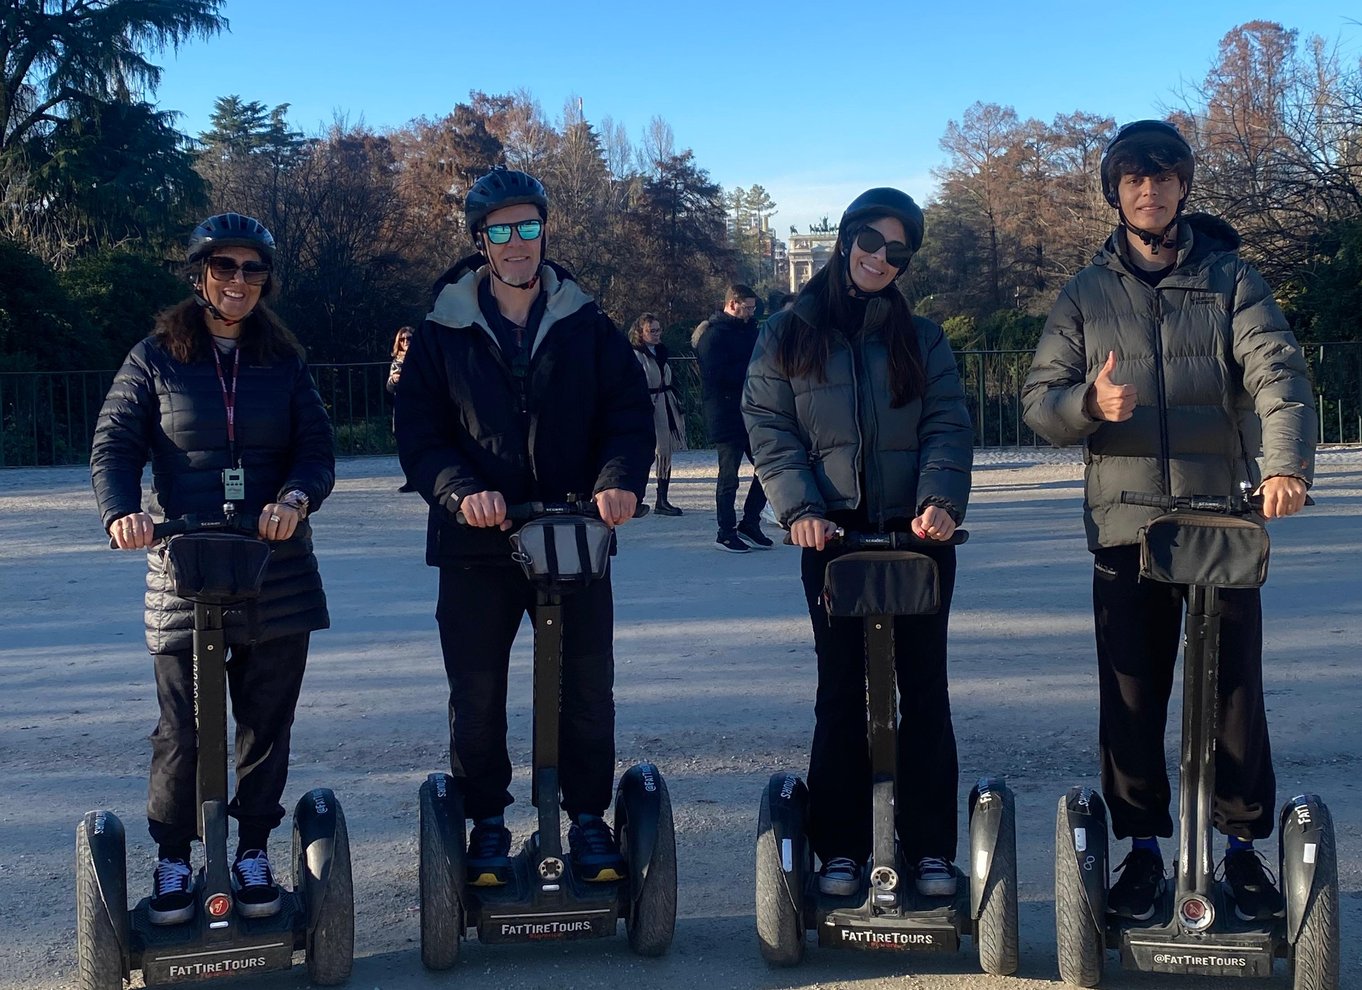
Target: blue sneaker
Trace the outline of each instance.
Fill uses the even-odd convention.
[[[489,819],[475,824],[470,834],[465,864],[468,884],[472,886],[501,886],[509,883],[512,867],[510,856],[511,833],[499,819]]]
[[[568,838],[573,864],[582,880],[590,882],[614,882],[624,879],[627,873],[625,862],[611,828],[600,816],[582,815],[569,829]]]

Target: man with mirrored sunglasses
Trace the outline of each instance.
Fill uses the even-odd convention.
[[[498,887],[508,881],[512,867],[504,810],[511,802],[506,707],[509,655],[523,616],[534,603],[533,588],[511,557],[507,504],[592,498],[602,519],[613,528],[631,519],[648,479],[654,451],[653,411],[644,376],[626,338],[565,269],[546,259],[548,200],[542,184],[523,172],[498,168],[471,185],[465,200],[465,218],[476,249],[439,278],[433,309],[413,336],[397,391],[395,434],[407,481],[429,504],[426,562],[440,569],[436,616],[448,681],[452,774],[461,780],[466,814],[473,822],[466,861],[469,884]],[[604,814],[612,796],[614,766],[613,599],[609,574],[564,599],[559,781],[575,871],[587,883],[622,878],[626,866]],[[469,525],[455,523],[460,511]]]

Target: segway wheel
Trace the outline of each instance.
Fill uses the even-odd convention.
[[[1085,987],[1096,987],[1101,979],[1104,960],[1104,943],[1102,933],[1098,931],[1087,903],[1069,832],[1065,797],[1061,797],[1058,806],[1055,841],[1055,903],[1058,963],[1062,979],[1069,984]]]
[[[1003,789],[1003,812],[980,912],[975,929],[975,937],[981,970],[992,975],[1009,975],[1015,972],[1019,964],[1018,904],[1014,796],[1010,789]]]
[[[91,816],[87,815],[78,826],[76,834],[76,909],[78,984],[81,990],[123,990],[124,952],[112,919],[127,917],[126,875],[122,874],[112,890],[101,891],[90,843],[89,831]],[[116,835],[104,837],[111,857],[116,857],[121,868],[125,862],[125,841],[120,827]]]
[[[437,800],[434,789],[428,780],[420,789],[419,828],[419,885],[421,956],[424,967],[433,970],[444,970],[453,967],[458,959],[464,927],[463,906],[456,887],[455,869],[463,869],[464,819],[459,818],[452,837],[448,838],[439,826],[433,802]],[[451,842],[460,843],[457,850],[448,847]]]
[[[307,973],[312,984],[322,986],[338,985],[348,980],[352,969],[354,933],[353,884],[347,825],[342,809],[332,794],[335,821],[329,870],[325,878],[312,874],[296,821],[293,833],[294,892],[301,893],[309,913],[313,906],[306,901],[319,898],[315,922],[308,931],[304,944]]]
[[[637,862],[636,843],[631,841],[633,824],[627,817],[620,830],[620,842],[630,872],[629,883],[631,906],[626,918],[626,931],[631,950],[641,956],[661,956],[667,952],[673,939],[676,913],[677,867],[673,816],[668,790],[661,774],[657,773],[658,800],[657,805],[656,830],[649,863]]]
[[[801,962],[804,954],[804,932],[798,908],[787,887],[780,853],[772,827],[769,793],[768,788],[763,791],[759,814],[756,847],[756,897],[755,912],[760,953],[769,966],[791,967]]]
[[[1337,866],[1334,832],[1331,813],[1321,804],[1320,838],[1316,852],[1314,883],[1311,898],[1304,911],[1299,935],[1292,951],[1293,990],[1335,990],[1339,985],[1340,958],[1339,953],[1339,912]]]

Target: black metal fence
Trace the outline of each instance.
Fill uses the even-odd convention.
[[[87,461],[95,420],[114,373],[110,371],[0,373],[0,467],[76,464]],[[338,455],[395,453],[391,431],[391,401],[384,388],[390,364],[386,362],[312,365],[313,375],[335,426]],[[1022,422],[1020,392],[1032,359],[1030,351],[961,351],[957,355],[978,446],[1001,447],[1029,446],[1044,443]],[[1306,348],[1315,385],[1321,442],[1331,444],[1362,444],[1362,342],[1311,344]],[[698,371],[694,357],[673,357],[675,379],[685,410],[690,447],[706,447]]]

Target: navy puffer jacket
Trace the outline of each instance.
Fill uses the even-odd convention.
[[[92,482],[105,530],[118,518],[145,508],[157,521],[190,513],[221,518],[223,498],[221,472],[230,465],[225,404],[212,357],[187,363],[176,360],[154,336],[135,345],[116,376],[99,415],[91,455]],[[332,426],[304,362],[296,356],[263,364],[243,350],[236,390],[236,435],[247,488],[240,510],[257,516],[264,505],[297,488],[309,495],[309,516],[317,511],[335,484]],[[308,523],[305,519],[289,540],[273,544],[265,584],[258,600],[225,611],[224,624],[230,645],[246,644],[329,627],[329,617]],[[165,568],[163,547],[149,549],[145,601],[146,641],[151,653],[181,652],[192,648],[193,604],[175,596]],[[143,505],[140,475],[149,460],[152,470],[151,500]],[[222,360],[229,375],[232,357]]]

